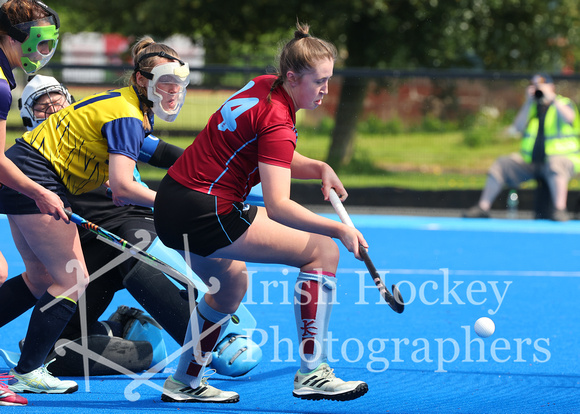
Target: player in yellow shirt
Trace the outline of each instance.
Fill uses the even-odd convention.
[[[71,206],[65,193],[80,194],[94,189],[109,181],[115,205],[132,204],[151,207],[156,193],[133,180],[133,173],[141,146],[153,129],[154,115],[167,121],[174,121],[183,104],[187,85],[189,81],[189,68],[171,48],[146,36],[133,47],[132,52],[135,68],[131,76],[131,85],[88,97],[52,115],[35,129],[25,134],[5,153],[27,176],[58,195],[67,209]],[[43,363],[58,337],[76,309],[78,297],[83,293],[88,281],[88,274],[76,226],[66,219],[55,220],[41,212],[33,200],[5,186],[0,192],[0,213],[7,214],[15,243],[26,266],[25,281],[32,294],[39,298],[34,308],[18,365],[10,373],[16,378],[8,384],[14,392],[69,393],[78,390],[78,385],[72,381],[61,381],[49,374]],[[0,315],[0,327],[14,319],[10,307],[3,305]]]

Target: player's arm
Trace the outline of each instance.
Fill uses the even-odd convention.
[[[36,183],[23,173],[10,159],[5,156],[4,152],[6,141],[6,120],[0,120],[0,147],[3,151],[0,151],[0,183],[17,191],[27,196],[35,201],[41,213],[51,215],[56,219],[61,218],[68,222],[68,218],[64,212],[64,204],[58,195]]]
[[[129,204],[133,204],[148,207],[153,206],[156,193],[137,182],[133,178],[133,173],[136,163],[133,159],[121,154],[109,154],[109,185],[111,189],[113,201],[115,205],[120,206]]]
[[[0,286],[4,283],[8,276],[8,267],[7,262],[3,255],[1,251],[0,252]]]
[[[334,220],[316,214],[290,199],[291,170],[284,167],[259,162],[259,166],[263,195],[268,215],[271,219],[287,226],[300,230],[340,239],[347,249],[352,252],[360,259],[359,250],[359,243],[366,247],[368,246],[361,233],[357,230]]]
[[[325,200],[329,201],[329,191],[333,187],[343,202],[348,196],[348,194],[342,183],[333,169],[325,162],[309,158],[302,155],[295,150],[294,153],[291,165],[291,174],[292,178],[301,179],[320,179],[322,182],[322,190]]]
[[[158,168],[167,169],[173,165],[177,159],[181,156],[184,151],[184,149],[175,145],[170,144],[152,135],[148,135],[145,139],[140,151],[139,157],[139,161],[147,163]]]

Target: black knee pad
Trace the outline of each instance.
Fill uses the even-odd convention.
[[[126,276],[123,281],[124,286],[129,292],[153,319],[161,325],[177,343],[182,344],[184,339],[191,311],[187,291],[181,289],[177,286],[163,273],[143,263],[137,263],[134,267]]]

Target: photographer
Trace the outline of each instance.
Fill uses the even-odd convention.
[[[504,186],[517,189],[521,183],[532,179],[543,180],[547,185],[553,207],[550,219],[557,221],[565,221],[569,219],[566,207],[569,181],[580,169],[580,119],[576,105],[568,98],[556,94],[552,78],[545,74],[535,74],[526,90],[526,99],[515,119],[512,128],[523,135],[519,152],[498,158],[489,170],[485,187],[477,205],[464,212],[463,216],[470,218],[488,218],[491,205]]]

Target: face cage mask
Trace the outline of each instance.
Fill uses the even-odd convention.
[[[147,99],[151,100],[153,113],[161,119],[167,122],[173,122],[179,113],[185,99],[186,92],[186,88],[189,83],[189,64],[182,62],[169,62],[157,66],[152,69],[149,76],[145,76],[149,79],[147,90]]]
[[[21,23],[13,26],[23,32],[28,32],[29,34],[22,44],[22,56],[21,60],[24,71],[28,74],[34,74],[48,63],[54,54],[58,43],[59,31],[57,24],[53,15],[42,19],[30,22]]]
[[[40,118],[35,116],[34,106],[37,100],[43,95],[51,93],[58,93],[64,96],[67,103],[69,105],[73,103],[74,99],[66,87],[65,87],[53,78],[40,75],[36,75],[28,84],[23,91],[22,101],[19,101],[20,113],[24,125],[28,130],[32,130],[42,123],[47,117]],[[28,90],[27,88],[35,89],[26,96]]]

